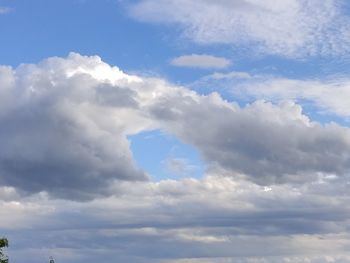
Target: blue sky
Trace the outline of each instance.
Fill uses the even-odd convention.
[[[189,43],[185,38],[179,38],[180,27],[161,24],[151,24],[133,20],[128,13],[129,2],[108,0],[98,1],[87,0],[83,1],[42,1],[36,0],[31,2],[17,1],[1,1],[2,6],[10,8],[9,12],[1,16],[2,49],[1,56],[4,64],[16,66],[22,63],[34,63],[51,56],[64,56],[72,51],[89,55],[99,54],[107,63],[115,64],[127,71],[133,71],[150,72],[154,74],[161,74],[172,81],[181,83],[194,80],[210,71],[182,69],[170,66],[169,61],[173,58],[184,54],[205,53],[232,59],[232,66],[224,71],[249,71],[269,73],[298,78],[315,77],[322,76],[321,74],[336,74],[348,72],[348,59],[336,57],[323,57],[315,56],[308,58],[287,59],[283,57],[274,55],[251,55],[244,46],[231,47],[220,43],[212,45]]]
[[[0,178],[0,234],[10,238],[9,262],[30,262],[46,261],[51,254],[60,262],[116,262],[196,263],[202,262],[350,262],[349,239],[350,132],[349,128],[350,70],[350,6],[345,0],[286,0],[277,2],[272,0],[49,0],[0,0]]]

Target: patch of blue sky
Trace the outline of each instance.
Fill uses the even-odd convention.
[[[245,49],[237,47],[233,48],[228,45],[192,45],[191,47],[187,46],[178,48],[176,56],[191,54],[208,54],[229,59],[231,63],[228,67],[221,69],[182,68],[164,64],[163,76],[165,76],[173,83],[181,85],[187,85],[215,72],[228,73],[233,71],[246,72],[255,75],[269,75],[279,77],[302,80],[313,79],[322,80],[329,77],[346,76],[350,74],[350,59],[346,57],[321,57],[317,56],[305,58],[298,58],[292,59],[274,55],[260,55],[252,53],[249,55]]]
[[[8,14],[0,16],[0,31],[1,35],[0,64],[11,65],[15,66],[21,63],[35,63],[46,57],[55,56],[65,56],[72,51],[87,55],[100,55],[105,62],[115,65],[128,72],[138,71],[161,76],[176,84],[182,85],[187,84],[213,72],[243,71],[258,74],[268,74],[300,79],[311,78],[321,78],[326,75],[350,73],[349,61],[344,59],[312,57],[307,59],[290,59],[277,56],[261,56],[250,53],[246,47],[235,47],[220,44],[212,45],[199,45],[178,36],[180,30],[170,25],[157,25],[138,22],[129,17],[122,1],[103,0],[99,1],[85,0],[64,0],[58,1],[36,0],[26,1],[14,0],[10,1],[0,0],[0,5],[10,7],[13,11]],[[233,62],[229,67],[219,70],[210,70],[175,67],[169,64],[174,57],[189,54],[206,54],[228,58]]]
[[[1,47],[0,52],[1,64],[11,65],[15,66],[21,63],[35,63],[46,57],[55,56],[65,56],[71,51],[80,53],[84,55],[100,55],[105,62],[118,66],[124,70],[140,70],[144,69],[157,71],[161,64],[168,59],[170,49],[161,41],[163,34],[157,28],[136,22],[126,17],[124,8],[113,1],[104,0],[98,1],[63,0],[57,1],[38,0],[26,1],[12,0],[6,5],[13,9],[11,13],[0,16]]]
[[[296,102],[302,106],[303,110],[303,114],[307,116],[313,121],[321,123],[321,124],[336,123],[342,126],[350,128],[350,119],[345,117],[340,116],[331,112],[331,111],[326,109],[322,109],[311,102],[307,100],[302,99],[298,99]]]
[[[153,181],[159,181],[163,179],[179,179],[184,176],[199,178],[202,177],[205,172],[205,165],[196,149],[189,145],[183,143],[173,136],[168,134],[166,134],[159,130],[154,130],[140,133],[135,135],[127,136],[131,143],[131,149],[133,153],[133,156],[138,166],[149,174]],[[173,160],[184,160],[187,167],[184,167],[186,170],[184,174],[180,175],[169,169],[168,164]]]

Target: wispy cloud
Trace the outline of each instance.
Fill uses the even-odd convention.
[[[182,177],[187,176],[193,176],[196,171],[197,169],[198,171],[198,167],[192,164],[191,164],[190,160],[189,160],[185,158],[167,158],[164,162],[164,166],[165,170],[171,174]]]
[[[321,113],[335,114],[350,120],[350,110],[349,106],[350,90],[350,79],[346,76],[330,76],[326,79],[294,79],[285,77],[260,74],[252,74],[245,72],[237,72],[233,71],[228,73],[215,73],[208,76],[204,77],[193,84],[194,87],[204,86],[207,87],[220,87],[223,89],[228,90],[236,96],[255,99],[262,99],[277,102],[284,100],[305,101],[314,105],[317,110]]]
[[[183,30],[183,35],[196,43],[205,44],[211,44],[220,43],[246,48],[257,53],[272,54],[288,57],[319,56],[330,56],[342,54],[347,54],[350,48],[350,28],[349,17],[344,14],[341,9],[343,1],[333,0],[320,1],[314,0],[289,0],[276,2],[272,0],[265,1],[255,0],[248,1],[242,0],[201,1],[195,0],[140,0],[135,4],[131,4],[130,11],[131,15],[138,20],[159,23],[179,24]]]
[[[0,16],[2,14],[6,14],[12,11],[13,9],[8,7],[4,7],[0,6]]]
[[[180,67],[186,67],[201,68],[206,69],[215,68],[219,69],[220,68],[224,68],[228,67],[231,63],[230,60],[226,59],[226,58],[209,55],[203,54],[193,54],[189,55],[184,55],[173,59],[171,62],[172,65]]]

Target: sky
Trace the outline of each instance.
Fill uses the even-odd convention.
[[[97,0],[0,0],[0,236],[8,237],[10,246],[6,251],[11,263],[48,262],[51,255],[57,263],[123,262],[134,263],[277,263],[290,262],[297,263],[350,262],[350,106],[350,4],[345,0]]]

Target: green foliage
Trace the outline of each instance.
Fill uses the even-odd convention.
[[[5,238],[0,238],[0,263],[7,263],[9,262],[7,256],[4,255],[3,250],[4,247],[8,247],[8,240]]]

